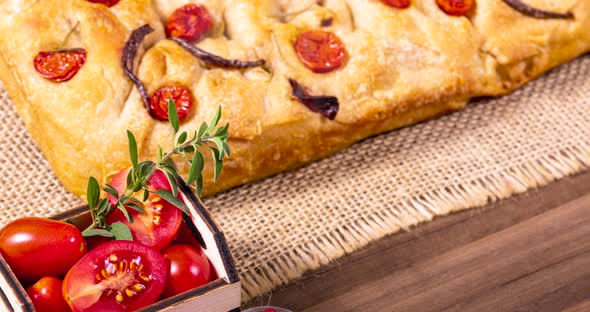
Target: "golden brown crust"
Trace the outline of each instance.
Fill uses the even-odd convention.
[[[230,145],[233,152],[218,183],[212,185],[210,168],[205,171],[205,195],[298,166],[330,154],[366,137],[420,121],[464,106],[471,97],[504,94],[552,67],[590,50],[590,2],[585,0],[550,1],[546,0],[526,0],[531,6],[560,12],[571,11],[577,17],[573,20],[540,20],[524,16],[498,0],[478,0],[469,17],[450,17],[440,10],[434,0],[417,0],[406,10],[393,9],[376,0],[325,0],[321,6],[316,1],[286,0],[200,0],[211,12],[213,27],[198,47],[227,58],[250,60],[265,58],[267,65],[242,71],[214,68],[205,65],[173,42],[164,39],[163,24],[174,9],[189,2],[185,0],[135,1],[123,0],[111,8],[83,1],[0,1],[0,14],[7,17],[0,23],[0,76],[25,123],[64,185],[74,193],[83,195],[88,175],[104,178],[128,164],[125,129],[133,130],[139,142],[142,158],[155,158],[157,144],[169,148],[169,126],[164,122],[156,121],[146,112],[139,94],[125,75],[120,64],[122,47],[132,30],[148,22],[156,31],[145,40],[138,59],[137,73],[150,93],[162,86],[179,83],[190,87],[196,102],[181,129],[193,130],[213,115],[218,105],[223,105],[222,123],[230,122]],[[326,74],[311,73],[299,60],[293,49],[294,39],[303,31],[320,28],[336,33],[346,47],[346,61],[341,68]],[[67,47],[84,47],[88,52],[87,62],[71,81],[55,84],[37,75],[31,61],[38,51],[55,49],[78,20],[81,24]],[[295,79],[316,94],[338,96],[340,109],[334,121],[327,120],[292,98],[288,78]],[[332,19],[332,25],[321,27],[321,21]]]

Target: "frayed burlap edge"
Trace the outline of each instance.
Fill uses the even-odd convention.
[[[370,242],[397,232],[401,229],[409,231],[411,227],[423,222],[431,221],[435,216],[442,216],[454,212],[476,207],[539,187],[561,178],[578,173],[590,167],[590,143],[585,142],[582,146],[564,149],[556,153],[474,180],[439,189],[409,200],[402,204],[385,211],[376,212],[355,221],[328,234],[320,236],[308,243],[278,257],[274,263],[261,266],[254,272],[245,272],[241,273],[242,299],[245,302],[268,292],[261,291],[290,283],[301,277],[302,272],[317,269],[345,255],[367,246]]]

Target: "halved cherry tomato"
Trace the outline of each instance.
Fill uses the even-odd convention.
[[[109,7],[111,7],[118,3],[121,0],[86,0],[92,3],[98,3],[103,4]]]
[[[175,10],[168,19],[166,23],[166,32],[169,37],[176,37],[184,39],[192,43],[198,40],[208,31],[211,26],[211,17],[206,7],[199,4],[187,4]]]
[[[411,3],[411,0],[381,0],[383,3],[389,6],[402,9],[405,8],[409,7]]]
[[[331,71],[341,66],[345,58],[345,52],[343,44],[337,36],[333,33],[319,30],[311,30],[299,35],[295,43],[294,47],[297,54],[305,66],[314,72],[319,73],[323,73]]]
[[[45,277],[26,289],[26,291],[33,303],[36,312],[71,312],[70,308],[64,300],[62,293],[62,282],[60,279],[53,277]]]
[[[91,251],[73,266],[66,276],[63,283],[63,291],[64,297],[73,311],[134,311],[156,302],[164,288],[166,277],[166,263],[164,258],[154,249],[132,241],[114,241],[102,245]]]
[[[438,5],[446,14],[454,16],[462,16],[466,14],[471,8],[473,4],[473,0],[436,0]]]
[[[130,208],[127,209],[135,221],[131,224],[120,210],[115,210],[107,217],[106,221],[109,225],[115,222],[122,222],[129,226],[134,240],[147,246],[152,247],[157,250],[161,250],[171,242],[177,233],[182,221],[182,211],[158,196],[154,194],[150,194],[147,201],[144,204],[144,214]],[[154,191],[162,189],[172,191],[165,174],[159,170],[154,173],[149,182],[149,188]],[[111,185],[120,193],[124,192],[126,185],[129,169],[125,169],[114,176],[111,181]],[[142,198],[142,193],[135,195],[140,201]],[[109,196],[109,200],[114,201],[113,197]]]
[[[86,58],[86,50],[79,48],[75,48],[77,49],[54,51],[42,51],[37,54],[34,59],[34,67],[40,75],[49,80],[56,82],[62,82],[67,81],[74,77],[85,62]]]
[[[193,104],[193,99],[190,90],[184,86],[180,85],[174,86],[165,86],[160,88],[153,93],[150,99],[150,114],[155,118],[161,120],[169,120],[168,111],[168,101],[173,100],[176,108],[179,120],[181,121],[186,118]]]
[[[210,264],[208,258],[200,250],[188,245],[180,244],[170,246],[163,251],[163,254],[167,264],[167,276],[166,285],[163,293],[163,297],[167,298],[200,286],[210,282],[212,277]]]
[[[42,218],[28,217],[16,220],[6,225],[0,234],[0,252],[20,281],[24,283],[35,282],[46,276],[63,276],[73,264],[85,254],[87,249],[86,243],[80,231],[73,225],[63,222]]]

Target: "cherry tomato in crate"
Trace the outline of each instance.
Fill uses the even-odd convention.
[[[166,260],[167,266],[167,279],[163,297],[167,298],[175,295],[206,284],[212,280],[211,267],[208,259],[202,251],[191,246],[182,244],[179,244],[170,246],[163,251],[163,255]]]
[[[130,224],[124,214],[119,210],[114,210],[106,219],[107,223],[122,222],[129,226],[134,240],[147,246],[160,250],[167,246],[175,236],[182,222],[182,211],[158,196],[154,194],[150,194],[143,207],[146,212],[142,213],[130,208],[127,208],[133,218],[134,222]],[[154,190],[158,190],[163,189],[171,191],[170,185],[164,173],[158,170],[154,173],[149,182],[149,187]],[[113,176],[110,184],[120,193],[124,192],[126,186],[128,173],[130,169],[126,169]],[[135,198],[142,199],[142,191]],[[111,202],[116,201],[113,197],[109,195]]]
[[[36,312],[67,312],[71,311],[66,302],[64,301],[62,293],[62,281],[55,277],[45,277],[26,289],[26,291],[34,305]]]
[[[162,255],[155,250],[142,244],[130,241],[113,241],[102,245],[91,251],[72,267],[64,279],[63,290],[64,297],[73,311],[133,311],[149,305],[157,301],[164,288],[166,277],[166,262]]]
[[[79,229],[68,223],[42,218],[28,217],[16,220],[6,225],[0,234],[0,252],[19,280],[24,283],[33,283],[46,276],[63,276],[86,252],[87,248],[86,243]]]

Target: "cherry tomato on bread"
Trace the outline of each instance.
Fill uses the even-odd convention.
[[[41,51],[34,58],[33,63],[36,70],[42,77],[54,82],[62,82],[67,81],[73,78],[84,64],[86,59],[86,50],[79,48],[75,49],[55,51]]]
[[[33,303],[36,312],[71,312],[70,308],[64,300],[62,293],[62,281],[55,277],[43,277],[33,285],[27,288],[26,291]]]
[[[109,7],[111,7],[118,3],[121,0],[86,0],[92,3],[99,3],[105,5]]]
[[[462,16],[468,13],[473,5],[473,0],[436,0],[437,3],[441,10],[443,10],[446,14],[454,16]]]
[[[408,8],[410,6],[411,2],[410,0],[381,0],[383,3],[389,6],[400,9]]]
[[[169,37],[178,37],[192,43],[197,41],[202,38],[205,33],[211,28],[211,17],[206,7],[199,4],[187,4],[175,10],[168,19],[166,23],[166,32]]]
[[[0,251],[14,273],[22,283],[33,283],[46,276],[63,276],[86,252],[87,248],[86,243],[79,229],[72,225],[67,223],[44,218],[28,217],[15,220],[4,227],[0,234]]]
[[[344,61],[345,57],[345,51],[343,43],[340,40],[334,33],[318,30],[311,30],[299,35],[294,45],[295,51],[299,58],[307,68],[316,73],[327,73],[340,67]]]
[[[182,121],[187,117],[190,110],[193,105],[193,98],[191,92],[187,87],[180,85],[175,85],[173,86],[165,86],[160,88],[153,93],[150,98],[150,115],[156,119],[165,121],[169,119],[168,110],[168,104],[169,100],[173,100],[176,108],[179,120]]]
[[[142,244],[130,241],[113,241],[102,245],[91,251],[72,267],[66,276],[63,283],[63,292],[65,300],[73,311],[135,311],[151,304],[158,300],[164,288],[166,277],[166,263],[162,255],[155,250]]]

